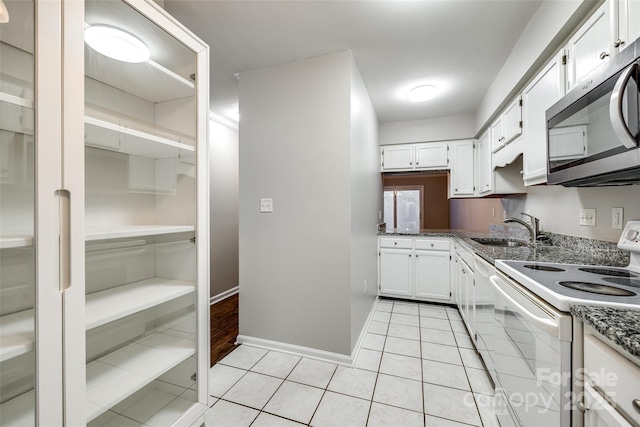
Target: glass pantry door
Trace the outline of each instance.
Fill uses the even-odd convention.
[[[10,22],[0,23],[0,425],[36,425],[35,396],[36,345],[35,338],[35,261],[34,234],[35,212],[34,73],[35,66],[34,51],[35,42],[34,35],[35,10],[34,3],[29,1],[5,1]]]
[[[198,205],[196,156],[198,136],[196,69],[196,54],[173,35],[125,1],[85,1],[85,73],[84,77],[85,107],[84,118],[85,224],[86,421],[89,426],[124,425],[170,426],[198,402],[198,291],[196,223]]]

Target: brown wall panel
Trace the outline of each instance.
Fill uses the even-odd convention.
[[[383,180],[383,186],[390,186],[416,185],[424,187],[424,200],[422,212],[424,220],[424,228],[429,229],[449,229],[449,217],[448,182],[448,178],[447,174],[427,174],[429,175],[399,176],[384,175]]]

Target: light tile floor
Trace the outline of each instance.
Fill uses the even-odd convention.
[[[499,425],[491,410],[491,384],[456,309],[439,305],[384,299],[378,304],[353,368],[242,345],[212,367],[210,373],[210,394],[217,399],[206,415],[205,427],[282,426],[352,427],[416,426],[437,427],[476,426],[493,427]]]

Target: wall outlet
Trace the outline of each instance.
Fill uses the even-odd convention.
[[[273,199],[271,198],[263,198],[261,199],[260,200],[260,213],[272,213],[273,211]]]
[[[622,229],[624,210],[624,209],[620,207],[621,208],[612,208],[612,229]]]
[[[364,285],[363,294],[366,295],[367,293],[367,280],[364,280]]]
[[[596,223],[596,210],[594,209],[580,209],[579,225],[584,226],[590,226],[595,227]]]

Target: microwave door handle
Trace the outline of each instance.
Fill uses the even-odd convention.
[[[557,337],[559,336],[559,325],[549,319],[540,317],[533,314],[524,307],[503,290],[497,282],[497,276],[494,275],[489,278],[490,281],[497,292],[511,304],[517,308],[518,313],[542,330]]]
[[[638,142],[631,133],[624,121],[623,110],[623,94],[629,81],[638,67],[638,63],[634,63],[624,71],[618,79],[614,87],[611,97],[609,108],[611,122],[614,131],[624,146],[630,149],[637,148]]]

